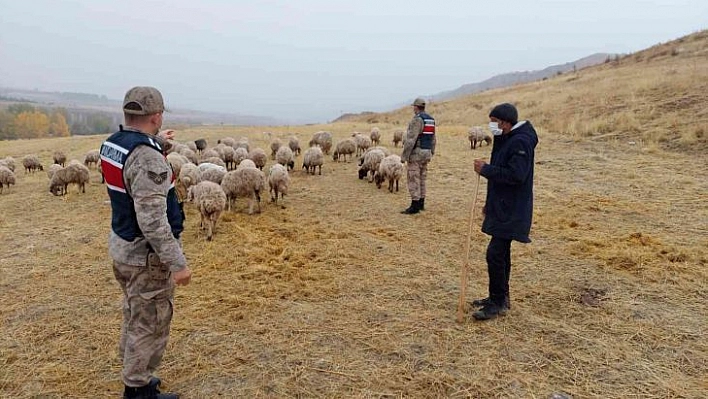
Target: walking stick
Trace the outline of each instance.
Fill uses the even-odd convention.
[[[460,294],[458,303],[457,318],[457,323],[462,323],[464,320],[464,312],[466,296],[468,272],[469,268],[470,246],[473,229],[474,216],[478,194],[480,176],[478,173],[474,193],[474,199],[471,207],[469,221],[469,227],[465,247],[465,259],[461,268],[460,283]]]

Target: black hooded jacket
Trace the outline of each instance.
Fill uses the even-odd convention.
[[[529,235],[532,221],[533,199],[534,153],[538,138],[535,130],[529,121],[524,121],[521,125],[506,134],[495,136],[492,150],[490,163],[483,167],[480,174],[488,179],[488,185],[485,209],[485,217],[482,227],[483,232],[494,237],[514,240],[525,243],[531,242]]]

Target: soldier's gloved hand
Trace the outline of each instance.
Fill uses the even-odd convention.
[[[189,284],[191,279],[192,273],[188,266],[183,269],[179,271],[173,273],[173,278],[176,284],[179,285],[187,285]]]

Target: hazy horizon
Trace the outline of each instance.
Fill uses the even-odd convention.
[[[0,86],[32,90],[93,93],[120,100],[127,89],[135,85],[152,85],[162,90],[168,107],[271,117],[291,123],[326,122],[344,113],[388,110],[416,96],[433,94],[509,72],[535,70],[572,61],[600,52],[630,53],[707,28],[708,3],[696,1],[591,1],[568,2],[546,1],[530,4],[520,1],[484,4],[455,0],[436,4],[420,1],[408,2],[405,6],[389,1],[362,1],[339,4],[317,0],[307,0],[296,3],[281,1],[228,2],[213,0],[197,3],[180,0],[171,2],[47,1],[12,2],[3,0],[0,22]]]

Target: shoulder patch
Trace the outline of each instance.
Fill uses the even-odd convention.
[[[147,171],[147,174],[150,179],[156,184],[160,185],[161,184],[166,180],[168,176],[168,172],[166,171],[159,173],[154,172],[150,171]]]

